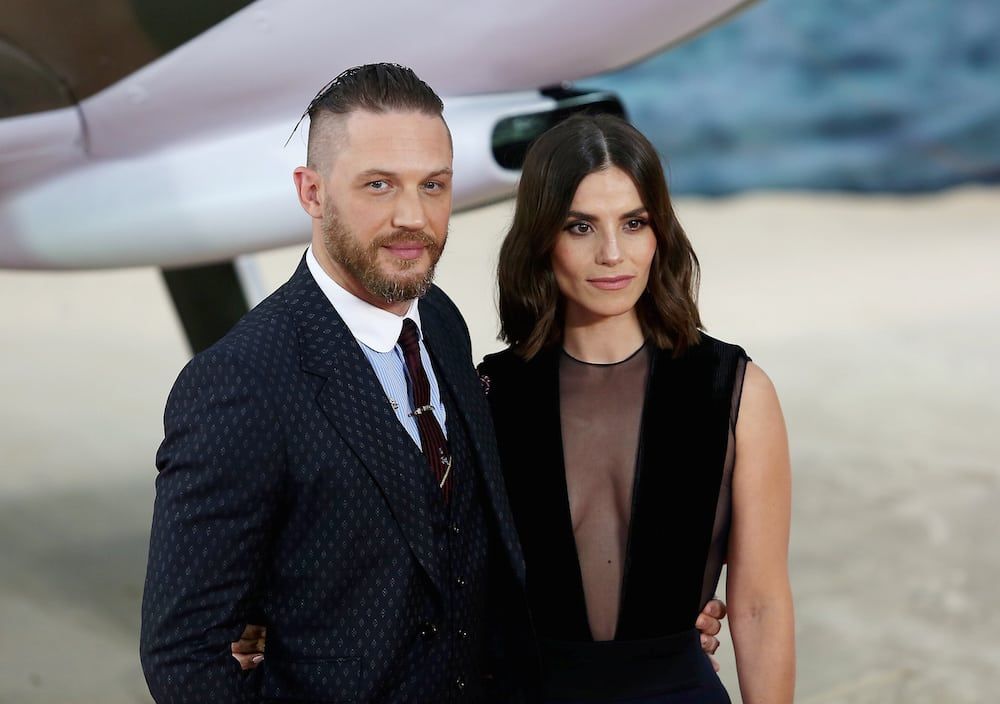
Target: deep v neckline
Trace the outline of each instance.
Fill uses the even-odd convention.
[[[644,432],[652,367],[655,356],[650,349],[644,347],[617,365],[591,365],[568,356],[557,355],[553,363],[553,389],[550,389],[551,417],[555,419],[552,429],[558,441],[557,450],[559,460],[557,473],[560,531],[565,549],[570,551],[575,569],[569,581],[575,591],[573,620],[579,622],[579,632],[587,635],[592,642],[604,642],[616,640],[621,636],[628,592],[636,508],[642,476],[643,454],[642,436]],[[631,476],[619,477],[619,486],[628,485],[627,514],[619,527],[624,529],[625,540],[620,553],[621,573],[617,580],[613,632],[610,639],[595,640],[591,612],[592,604],[588,603],[581,546],[576,529],[578,516],[574,515],[571,493],[571,471],[567,464],[567,440],[564,436],[564,364],[607,369],[612,374],[609,368],[630,362],[643,364],[627,373],[641,373],[641,381],[632,393],[641,395],[638,407],[629,408],[635,415],[634,450],[626,446],[623,457],[631,456],[631,460],[623,459],[622,466],[630,465]],[[599,480],[600,490],[614,491],[615,477],[603,477]],[[614,523],[600,521],[597,530],[614,530]],[[607,576],[602,580],[599,574],[595,579],[598,586],[607,586]],[[641,352],[643,360],[632,360]],[[588,504],[585,496],[577,503]],[[585,515],[588,511],[579,506]],[[600,535],[599,543],[606,538]],[[596,584],[592,575],[591,584]]]

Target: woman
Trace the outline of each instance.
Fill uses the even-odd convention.
[[[715,589],[724,562],[728,562],[727,597],[743,702],[791,703],[794,686],[793,613],[786,566],[790,508],[790,473],[784,424],[773,385],[740,348],[704,335],[696,305],[697,259],[674,214],[657,153],[638,131],[617,118],[578,116],[561,123],[537,140],[526,157],[512,225],[501,248],[498,271],[501,336],[511,347],[485,359],[479,368],[491,402],[511,505],[527,561],[528,597],[542,658],[547,701],[710,703],[730,701],[699,643],[694,620]]]

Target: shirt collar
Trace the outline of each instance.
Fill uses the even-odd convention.
[[[356,339],[363,344],[377,352],[385,353],[391,351],[397,344],[404,319],[409,318],[413,320],[422,336],[422,331],[417,298],[412,300],[406,314],[400,316],[373,305],[359,298],[344,288],[330,277],[317,260],[310,245],[305,255],[308,268],[314,279]]]

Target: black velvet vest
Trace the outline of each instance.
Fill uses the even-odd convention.
[[[701,342],[675,358],[671,351],[658,351],[654,356],[644,408],[616,640],[630,640],[657,637],[690,629],[720,575],[708,562],[711,548],[725,543],[728,529],[728,505],[719,507],[734,419],[733,390],[741,381],[746,355],[742,349],[702,334]],[[526,362],[508,350],[486,358],[480,367],[490,400],[511,507],[526,559],[528,597],[536,634],[547,639],[591,641],[565,483],[559,409],[558,349],[549,349]]]

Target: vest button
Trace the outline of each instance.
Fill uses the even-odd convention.
[[[461,640],[468,640],[469,636],[468,632],[462,629],[458,630],[458,635]]]
[[[462,588],[466,586],[466,581],[462,578],[460,577],[455,580],[456,585],[460,588]]]
[[[437,628],[435,624],[431,622],[426,622],[422,624],[421,623],[419,632],[420,636],[426,639],[430,639],[436,636],[437,632]]]
[[[455,535],[459,535],[461,532],[460,527],[456,524],[452,524],[450,528],[451,528],[451,532]]]
[[[464,680],[462,677],[458,677],[455,681],[456,688],[460,691],[464,690],[466,685]]]

